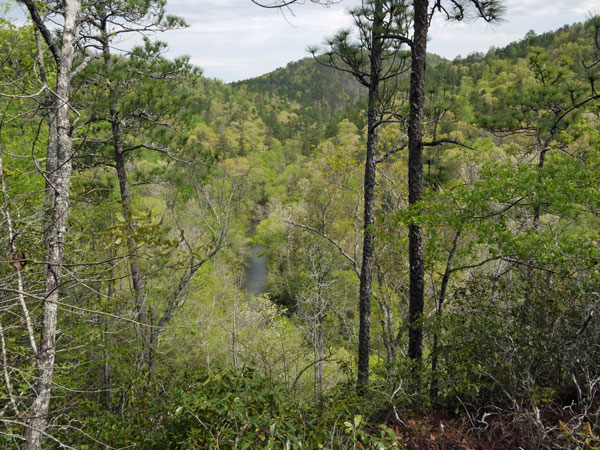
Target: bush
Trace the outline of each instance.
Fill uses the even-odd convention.
[[[382,425],[372,428],[357,411],[366,406],[357,399],[343,394],[329,399],[327,407],[319,410],[302,404],[289,394],[283,386],[269,380],[250,367],[242,371],[224,370],[201,373],[191,385],[180,396],[181,402],[168,417],[166,427],[166,441],[158,443],[153,449],[195,450],[200,449],[304,449],[335,448],[376,449],[399,448],[393,431]]]

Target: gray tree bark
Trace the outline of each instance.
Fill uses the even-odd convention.
[[[45,299],[42,306],[43,311],[40,343],[37,359],[35,392],[36,396],[30,408],[26,425],[24,450],[41,450],[42,440],[47,426],[56,351],[55,344],[57,325],[57,302],[59,298],[61,272],[63,259],[67,216],[69,208],[69,191],[72,168],[72,150],[70,134],[69,105],[71,71],[74,57],[76,40],[77,18],[81,8],[81,0],[64,0],[64,22],[61,47],[57,59],[57,83],[55,95],[56,137],[56,147],[52,147],[53,141],[49,140],[47,162],[53,170],[53,175],[50,179],[52,187],[51,223],[46,225],[47,229],[47,268],[45,286]],[[40,24],[34,19],[34,23],[40,28]]]

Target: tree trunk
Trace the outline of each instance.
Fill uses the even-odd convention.
[[[101,402],[104,404],[106,411],[111,411],[112,407],[112,378],[110,362],[109,347],[109,329],[110,323],[108,317],[105,317],[102,335],[103,350],[102,355],[102,366],[101,381],[103,388],[101,396]],[[114,264],[113,260],[114,256],[114,252],[111,248],[108,253],[108,257],[111,262],[109,264],[109,279],[106,299],[108,304],[112,302],[114,295],[114,285],[115,281],[114,270]],[[111,213],[110,218],[110,222],[111,228],[114,224],[113,217]]]
[[[384,274],[379,264],[377,267],[378,281],[382,294],[380,300],[380,296],[376,297],[377,301],[382,313],[381,321],[382,335],[383,342],[386,352],[386,362],[391,366],[396,364],[396,354],[397,344],[394,335],[393,302],[388,293],[387,283],[386,283]]]
[[[47,272],[45,284],[45,299],[42,306],[43,310],[41,336],[37,361],[35,390],[37,396],[30,408],[26,425],[24,450],[41,450],[42,439],[45,433],[51,395],[51,386],[56,353],[55,344],[57,325],[57,302],[59,298],[60,279],[63,258],[67,215],[69,207],[69,191],[72,168],[71,160],[72,156],[69,115],[70,78],[75,48],[77,17],[81,9],[81,0],[65,0],[65,14],[61,49],[57,63],[56,110],[57,141],[56,149],[48,147],[48,164],[56,163],[55,175],[53,179],[53,202],[51,223],[47,225]]]
[[[358,386],[359,392],[369,383],[370,331],[371,300],[372,288],[372,276],[375,244],[374,243],[375,205],[374,197],[376,173],[377,139],[377,127],[379,122],[378,111],[379,88],[382,60],[382,41],[379,34],[382,27],[383,14],[382,1],[377,1],[375,7],[372,32],[372,47],[370,57],[371,65],[368,104],[368,128],[364,180],[364,214],[362,263],[360,277],[359,300],[359,316],[360,314],[358,353]]]
[[[238,312],[238,299],[236,296],[234,299],[232,317],[231,345],[232,361],[234,371],[237,371],[238,367],[238,322],[237,318]]]
[[[323,406],[323,393],[324,371],[324,342],[322,325],[323,319],[322,315],[320,312],[316,318],[316,323],[313,332],[314,360],[314,391],[315,399],[320,407]]]
[[[458,247],[458,241],[461,234],[461,230],[458,230],[455,235],[452,246],[449,252],[444,273],[441,284],[436,310],[436,315],[438,319],[438,327],[441,323],[441,319],[448,285],[452,271],[452,262]],[[438,353],[439,339],[439,333],[436,329],[433,339],[433,344],[431,352],[432,357],[431,372],[430,397],[432,402],[435,402],[438,392],[438,386],[437,371],[439,355]]]
[[[102,378],[102,389],[101,401],[104,405],[106,411],[111,411],[112,401],[112,379],[109,355],[107,349],[109,345],[108,339],[109,323],[108,317],[104,319],[104,328],[102,333],[103,353]],[[112,292],[112,285],[108,290]],[[109,300],[111,295],[109,294]]]
[[[115,157],[116,170],[120,188],[121,204],[123,217],[127,226],[129,259],[132,282],[135,298],[135,318],[143,324],[147,323],[148,318],[141,271],[139,260],[138,246],[133,236],[135,231],[135,226],[131,213],[131,207],[130,186],[128,179],[125,163],[122,141],[120,139],[120,124],[117,112],[111,108],[113,138]],[[148,358],[149,334],[143,325],[140,331],[142,338],[142,344],[144,355],[143,361],[148,364]]]
[[[140,329],[140,335],[142,346],[142,363],[149,367],[151,356],[150,332],[144,327],[148,320],[146,301],[139,259],[138,245],[134,238],[135,226],[131,213],[131,206],[130,185],[128,181],[122,138],[121,123],[116,105],[111,105],[109,110],[115,162],[117,176],[119,183],[122,212],[127,228],[128,239],[127,237],[130,270],[135,299],[135,317],[142,325]],[[106,20],[103,20],[102,25],[103,57],[107,76],[110,76],[112,69],[111,53],[109,43],[109,37]],[[115,92],[111,87],[111,97]]]
[[[423,191],[423,144],[422,140],[425,97],[424,92],[426,64],[426,50],[429,21],[428,12],[428,0],[414,0],[414,33],[412,47],[412,59],[410,89],[410,108],[408,130],[409,149],[408,172],[409,206],[419,202]],[[418,223],[414,223],[409,226],[409,262],[410,278],[409,301],[409,334],[408,356],[419,363],[422,359],[423,347],[423,331],[420,322],[423,314],[424,304],[424,265],[423,232],[422,228]]]
[[[131,205],[130,186],[128,179],[123,151],[123,147],[119,137],[120,131],[120,125],[118,119],[113,119],[112,127],[115,156],[116,171],[119,183],[122,211],[123,217],[127,226],[130,268],[132,279],[132,283],[136,298],[135,297],[136,319],[143,321],[146,319],[147,315],[145,304],[145,298],[143,288],[137,243],[134,238],[135,226],[131,214]],[[119,114],[111,110],[111,114]]]
[[[545,142],[539,154],[538,165],[537,164],[538,172],[538,179],[541,179],[545,163],[546,155],[549,150],[549,146],[548,142]],[[536,204],[534,208],[533,225],[534,229],[538,230],[540,221],[541,211],[541,207],[539,203],[537,203],[538,199],[536,193]]]
[[[9,249],[12,255],[17,255],[18,250],[15,243],[15,231],[13,227],[12,217],[9,206],[9,199],[4,176],[3,155],[2,145],[0,141],[0,185],[3,201],[4,216],[7,228],[9,243]],[[23,275],[21,267],[15,267],[16,272],[18,296],[19,302],[21,306],[30,344],[33,354],[37,354],[38,350],[32,322],[28,307],[25,300]],[[2,124],[0,124],[1,131]]]
[[[51,227],[49,226],[52,222],[52,211],[54,203],[54,179],[57,167],[56,168],[57,159],[56,152],[58,148],[57,139],[56,106],[56,99],[53,93],[49,89],[45,93],[44,104],[48,126],[48,154],[46,160],[45,177],[46,175],[45,194],[45,207],[44,224],[46,225],[44,229],[44,241],[47,246],[49,245],[49,235]],[[37,61],[40,75],[40,79],[44,85],[48,85],[48,82],[44,59],[44,52],[42,46],[42,37],[40,32],[36,28]]]

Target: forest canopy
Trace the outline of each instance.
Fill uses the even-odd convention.
[[[448,20],[501,20],[504,4],[497,1],[368,0],[351,12],[357,27],[330,37],[308,57],[260,77],[228,84],[207,77],[185,57],[167,59],[162,34],[186,28],[185,18],[168,15],[164,0],[48,1],[19,0],[27,22],[9,20],[11,4],[0,3],[0,247],[0,448],[29,450],[50,449],[464,449],[471,448],[592,449],[600,447],[600,238],[600,20],[596,17],[543,34],[528,33],[519,42],[450,61],[425,51],[432,14]],[[118,43],[130,35],[142,36],[137,45],[125,51]],[[285,7],[285,2],[256,2],[262,6]]]

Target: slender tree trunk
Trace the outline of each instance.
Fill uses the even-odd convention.
[[[132,277],[132,283],[135,295],[136,318],[143,321],[147,319],[147,313],[145,305],[145,299],[139,259],[138,245],[133,236],[135,232],[135,225],[131,213],[131,204],[130,187],[125,162],[122,143],[120,139],[120,123],[117,117],[112,123],[116,170],[119,183],[121,201],[122,213],[127,226],[130,268]],[[113,114],[118,115],[118,112],[111,110],[111,114]]]
[[[452,271],[452,262],[456,252],[461,231],[460,230],[456,232],[451,249],[450,249],[444,273],[441,284],[436,310],[436,315],[439,321],[443,313],[443,308],[446,297],[447,288]],[[438,393],[438,384],[437,371],[439,355],[438,353],[439,339],[439,333],[437,330],[434,334],[432,350],[431,352],[432,356],[430,395],[432,401],[435,401]]]
[[[57,144],[58,135],[55,99],[50,92],[47,94],[46,104],[48,127],[48,152],[46,160],[45,177],[46,175],[45,194],[44,227],[44,241],[46,246],[49,246],[53,220],[52,217],[55,200],[55,181],[57,173],[57,158],[58,142]]]
[[[0,141],[0,186],[3,199],[4,211],[4,215],[7,226],[9,245],[9,249],[13,255],[17,255],[17,249],[15,243],[15,232],[9,207],[9,199],[4,177],[3,156],[2,146]],[[17,294],[23,313],[23,317],[26,326],[31,348],[34,354],[38,352],[36,340],[31,318],[28,307],[25,300],[23,274],[20,267],[15,267],[16,273],[18,294]]]
[[[370,325],[373,265],[375,245],[374,241],[375,207],[375,193],[377,142],[377,127],[379,122],[378,107],[380,78],[382,61],[382,41],[379,35],[382,27],[383,14],[382,1],[376,1],[372,33],[372,46],[370,58],[371,65],[368,104],[368,120],[367,143],[364,182],[364,214],[362,263],[360,277],[359,300],[359,317],[360,315],[358,354],[358,387],[360,393],[367,385],[369,380],[370,332]]]
[[[101,396],[101,400],[105,407],[106,411],[111,411],[112,401],[112,376],[110,363],[109,346],[109,328],[110,322],[108,317],[105,317],[102,335],[103,351],[102,357],[103,361],[101,374],[103,390]],[[108,256],[110,261],[109,278],[107,293],[107,303],[111,304],[114,294],[114,262],[113,264],[114,252],[112,248],[109,251]],[[110,226],[114,225],[113,217],[111,213],[110,220]]]
[[[49,234],[51,229],[50,225],[52,222],[52,212],[55,198],[54,191],[54,179],[57,167],[57,158],[56,154],[58,147],[57,140],[56,103],[56,98],[49,88],[45,93],[44,103],[48,125],[48,154],[46,160],[46,168],[45,173],[46,179],[45,190],[44,243],[49,246]],[[48,87],[48,81],[45,67],[44,54],[42,47],[42,37],[40,31],[36,29],[37,59],[37,63],[42,83]]]
[[[135,229],[135,225],[131,213],[131,205],[130,186],[128,179],[125,163],[122,141],[120,139],[120,122],[118,119],[118,112],[111,109],[111,115],[114,114],[112,123],[116,170],[119,183],[121,200],[122,212],[126,225],[127,225],[130,269],[132,278],[132,283],[135,295],[135,301],[136,319],[143,323],[147,323],[147,312],[146,303],[139,259],[138,245],[133,236]],[[147,334],[142,329],[142,336],[147,336]],[[146,346],[147,342],[143,344]]]
[[[387,286],[383,272],[378,264],[377,269],[378,279],[379,285],[384,293],[380,299],[379,295],[376,299],[382,312],[381,324],[383,341],[386,352],[386,360],[389,365],[395,365],[396,361],[396,340],[394,336],[393,303],[387,294]]]
[[[139,257],[138,245],[134,238],[135,226],[132,216],[130,188],[125,161],[120,118],[116,105],[111,105],[109,110],[114,153],[114,158],[120,191],[122,212],[127,228],[128,237],[127,239],[129,255],[129,262],[132,282],[135,298],[135,317],[141,324],[147,324],[148,320],[147,308]],[[106,20],[103,20],[102,25],[103,57],[107,75],[111,75],[112,67],[111,54]],[[150,332],[143,325],[140,329],[140,334],[142,345],[142,361],[146,367],[150,365],[151,355]],[[115,94],[111,88],[111,96]]]
[[[63,258],[67,215],[69,207],[69,191],[72,168],[72,153],[69,116],[70,77],[74,55],[76,35],[77,17],[81,9],[81,0],[66,0],[64,7],[65,14],[61,48],[57,66],[56,107],[57,143],[56,150],[48,146],[48,162],[52,164],[55,157],[56,164],[55,175],[52,180],[53,195],[52,222],[48,226],[47,272],[45,284],[45,299],[42,306],[43,310],[41,336],[37,361],[35,390],[36,397],[30,408],[26,425],[24,450],[41,450],[42,439],[47,425],[56,350],[55,345],[57,326],[57,302],[59,298],[60,280]]]
[[[423,190],[423,144],[422,140],[425,97],[424,93],[426,62],[426,50],[429,21],[428,12],[428,0],[414,0],[414,34],[412,48],[412,60],[410,88],[410,108],[408,129],[409,149],[408,172],[409,205],[413,205],[420,201]],[[408,356],[419,363],[422,359],[423,347],[423,331],[420,322],[423,314],[424,304],[424,264],[423,231],[419,224],[410,224],[409,229],[409,262],[410,278],[409,301],[409,334]]]
[[[12,385],[8,371],[8,361],[5,341],[3,327],[0,321],[0,353],[2,357],[2,364],[4,381],[9,399],[13,408],[15,415],[19,416],[20,413],[18,408],[17,403],[13,394],[13,390]]]
[[[315,327],[313,331],[314,361],[314,391],[315,399],[320,407],[323,405],[323,391],[324,369],[324,344],[322,324],[322,314],[319,313],[315,321]]]
[[[537,164],[538,170],[538,179],[541,179],[545,163],[546,155],[549,150],[548,143],[544,143],[542,149],[539,154],[538,165]],[[535,206],[534,210],[533,225],[536,230],[539,229],[540,218],[541,214],[541,207],[538,202]]]
[[[234,300],[232,316],[231,346],[232,360],[234,371],[237,371],[238,367],[238,338],[237,340],[238,333],[238,322],[237,318],[238,312],[238,299],[236,296]]]
[[[112,378],[109,354],[107,350],[109,345],[108,340],[109,320],[105,317],[104,324],[104,328],[102,334],[102,339],[104,348],[103,351],[102,383],[103,389],[101,399],[106,411],[111,411],[112,399]],[[112,286],[108,288],[112,292]]]

